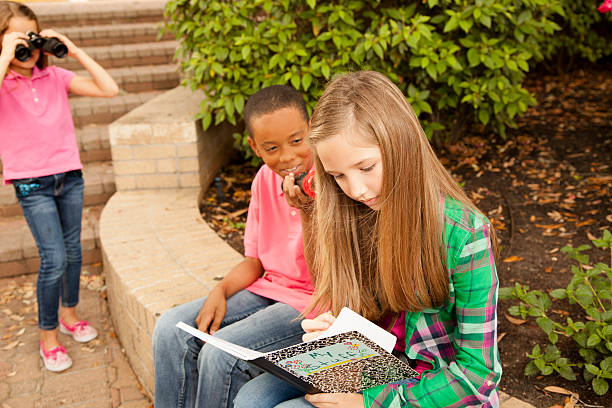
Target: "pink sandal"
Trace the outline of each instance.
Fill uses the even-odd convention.
[[[65,370],[72,366],[72,360],[68,355],[65,348],[62,346],[58,346],[51,350],[47,351],[44,348],[42,340],[40,343],[40,354],[43,360],[45,366],[47,370],[54,372],[60,372]]]
[[[69,326],[62,321],[62,319],[59,319],[60,327],[60,332],[70,335],[78,342],[85,343],[90,341],[97,337],[98,334],[95,328],[94,328],[86,321],[80,321],[76,323],[72,326]]]

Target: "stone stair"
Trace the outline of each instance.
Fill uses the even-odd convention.
[[[104,1],[92,2],[49,2],[29,4],[39,18],[42,28],[51,28],[66,35],[104,67],[117,82],[121,90],[119,95],[111,99],[70,96],[70,102],[76,130],[76,136],[84,169],[85,191],[82,240],[84,267],[98,267],[101,261],[98,233],[98,221],[101,210],[106,202],[115,191],[115,187],[108,132],[108,124],[138,106],[167,90],[176,87],[180,81],[179,67],[173,59],[178,44],[167,34],[160,36],[159,32],[163,18],[163,6],[166,0]],[[0,277],[37,272],[39,263],[36,246],[15,197],[13,186],[0,186]],[[73,58],[60,59],[51,58],[50,63],[75,71],[79,75],[88,75]]]

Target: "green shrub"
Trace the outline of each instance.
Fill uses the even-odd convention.
[[[351,70],[372,69],[386,74],[401,88],[416,111],[428,135],[437,143],[458,138],[476,122],[504,135],[507,126],[515,126],[515,117],[535,103],[535,99],[521,85],[524,75],[542,54],[540,44],[559,27],[551,19],[553,14],[562,12],[559,0],[423,0],[415,1],[351,0],[319,1],[277,0],[222,1],[204,0],[170,0],[166,5],[167,27],[181,42],[180,55],[189,86],[203,89],[209,100],[200,113],[205,128],[226,120],[235,124],[239,119],[246,99],[260,88],[271,84],[290,83],[304,94],[311,111],[327,81],[337,74]]]
[[[549,37],[543,45],[543,53],[546,60],[545,64],[561,72],[570,68],[576,59],[585,59],[591,62],[595,62],[600,58],[612,55],[612,33],[610,24],[612,23],[612,13],[603,14],[597,11],[597,7],[602,1],[588,0],[562,0],[563,15],[558,15],[554,19],[562,29],[553,36]]]
[[[590,245],[582,245],[577,248],[566,246],[562,250],[570,258],[577,261],[578,265],[572,265],[573,278],[565,289],[553,289],[549,294],[535,290],[529,290],[528,286],[516,283],[514,288],[501,288],[499,292],[500,299],[520,299],[519,305],[510,307],[508,311],[511,315],[520,316],[524,319],[528,316],[535,317],[538,325],[547,335],[549,342],[544,353],[537,344],[528,355],[531,360],[525,368],[525,375],[543,374],[548,376],[554,372],[569,380],[577,380],[573,368],[582,368],[584,380],[590,382],[596,394],[603,395],[609,391],[608,381],[612,380],[612,253],[610,265],[599,263],[589,267],[589,256],[583,252],[590,249]],[[551,319],[549,311],[553,303],[550,297],[557,299],[565,299],[571,304],[578,304],[585,314],[584,321],[568,316],[565,324]],[[556,346],[560,336],[569,337],[574,340],[580,355],[585,360],[578,363],[572,363],[564,357]],[[605,250],[612,248],[612,234],[606,229],[601,239],[593,240],[594,245]]]

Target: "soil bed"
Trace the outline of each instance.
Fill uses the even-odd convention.
[[[575,263],[559,250],[567,245],[591,244],[589,237],[601,237],[603,229],[612,229],[612,212],[612,62],[559,76],[532,74],[526,84],[539,103],[519,120],[519,128],[510,130],[505,141],[475,130],[473,136],[437,152],[440,158],[496,227],[501,244],[501,254],[497,264],[501,287],[513,286],[516,281],[542,291],[565,287],[572,277],[571,266]],[[524,369],[529,361],[527,355],[537,343],[545,349],[548,340],[532,318],[520,325],[511,323],[506,310],[517,301],[499,301],[499,347],[504,369],[500,389],[537,407],[565,406],[565,396],[544,391],[544,387],[554,385],[578,394],[582,403],[605,407],[612,407],[612,391],[599,397],[576,370],[578,381],[568,381],[556,375],[531,377],[524,377]],[[207,192],[201,210],[207,223],[237,251],[243,252],[243,230],[248,206],[250,183],[257,169],[239,159],[220,171],[222,198],[214,184]],[[553,305],[559,316],[559,321],[565,321],[567,315],[584,320],[578,309],[571,307],[564,300]],[[571,353],[573,341],[560,341],[559,348],[574,363],[583,361],[577,352]],[[609,262],[609,253],[596,249],[590,251],[591,262]]]

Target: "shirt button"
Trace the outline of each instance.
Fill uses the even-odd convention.
[[[32,88],[32,92],[36,92],[36,89],[34,88]]]
[[[289,213],[293,216],[297,215],[296,214],[296,211],[294,210],[293,210]]]
[[[38,102],[40,100],[38,98],[34,98],[34,102]]]

